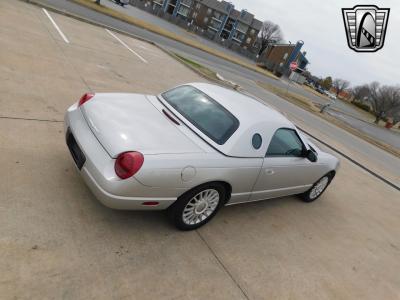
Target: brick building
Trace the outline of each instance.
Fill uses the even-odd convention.
[[[302,52],[301,50],[304,44],[302,41],[299,41],[295,44],[274,44],[267,47],[257,60],[257,64],[275,73],[280,74],[290,74],[289,67],[291,62],[298,62],[298,68],[300,71],[305,70],[309,62],[306,56],[306,52]]]
[[[211,39],[226,41],[231,41],[246,49],[255,46],[258,34],[262,26],[262,22],[256,19],[254,15],[244,10],[240,11],[236,10],[233,4],[226,1],[210,0],[143,0],[140,2],[145,2],[151,5],[154,10],[161,10],[165,13],[177,18],[185,20],[188,24],[201,28],[207,35]]]

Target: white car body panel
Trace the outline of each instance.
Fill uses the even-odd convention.
[[[148,100],[148,96],[133,94],[98,94],[95,101],[90,101],[85,104],[82,109],[90,127],[100,142],[110,155],[115,158],[119,154],[127,149],[139,149],[144,154],[175,153],[179,154],[184,153],[199,153],[203,151],[173,124]]]
[[[117,209],[166,209],[180,196],[193,188],[205,183],[217,181],[222,182],[231,187],[229,204],[260,200],[305,192],[318,179],[329,172],[336,171],[339,165],[338,159],[320,150],[304,136],[299,134],[307,148],[311,145],[318,153],[318,161],[314,163],[303,157],[265,157],[266,150],[275,131],[280,128],[290,128],[297,131],[294,125],[279,113],[249,97],[214,85],[190,84],[203,91],[216,100],[239,119],[240,126],[224,145],[218,145],[200,132],[182,116],[159,97],[130,94],[97,94],[80,108],[76,103],[70,107],[65,116],[65,130],[71,132],[86,158],[80,172],[87,184],[99,200],[106,206]],[[143,166],[133,177],[123,180],[116,175],[114,170],[115,158],[121,153],[127,151],[140,151],[144,156]],[[263,136],[262,147],[258,151],[252,147],[251,140],[256,132]],[[181,125],[176,124],[163,114],[162,109],[166,109]],[[155,201],[160,203],[156,206],[143,206],[144,201]]]

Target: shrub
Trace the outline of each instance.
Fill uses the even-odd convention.
[[[353,104],[358,107],[368,112],[370,112],[370,110],[371,110],[369,105],[367,104],[356,101],[352,101]]]

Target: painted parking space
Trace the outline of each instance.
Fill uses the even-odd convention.
[[[65,110],[83,94],[88,91],[99,92],[108,92],[157,93],[176,85],[184,80],[197,81],[202,80],[155,46],[117,33],[112,33],[148,62],[146,64],[101,27],[91,25],[48,11],[48,13],[69,42],[65,41],[49,18],[41,8],[28,6],[26,10],[21,2],[12,3],[2,1],[0,12],[0,38],[2,46],[0,54],[1,66],[0,78],[1,80],[0,91],[20,100],[6,103],[2,102],[0,115],[19,118],[62,120]],[[155,52],[159,57],[149,56],[145,53]],[[176,76],[171,76],[170,69],[177,70]],[[158,80],[142,80],[145,78],[158,78]]]
[[[142,62],[147,64],[148,62],[147,60],[143,58],[143,57],[133,50],[120,38],[115,34],[109,30],[107,29],[104,30],[113,37],[123,46],[132,53],[139,58]]]
[[[64,42],[68,44],[69,42],[69,41],[65,35],[54,20],[53,18],[47,10],[43,8],[43,11],[49,19],[52,24],[57,31],[60,35],[64,41]]]

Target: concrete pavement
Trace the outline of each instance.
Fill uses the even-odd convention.
[[[152,45],[117,34],[131,49],[147,59],[147,65],[104,30],[49,12],[71,43],[65,43],[42,10],[21,2],[0,1],[0,70],[2,99],[0,103],[0,235],[0,294],[2,299],[292,299],[398,299],[400,292],[400,230],[398,192],[343,159],[341,169],[327,193],[317,203],[305,204],[292,197],[223,208],[211,223],[197,231],[179,232],[170,226],[162,212],[124,212],[111,210],[101,205],[93,196],[80,178],[64,142],[62,116],[66,108],[87,90],[156,93],[178,83],[203,80]]]

